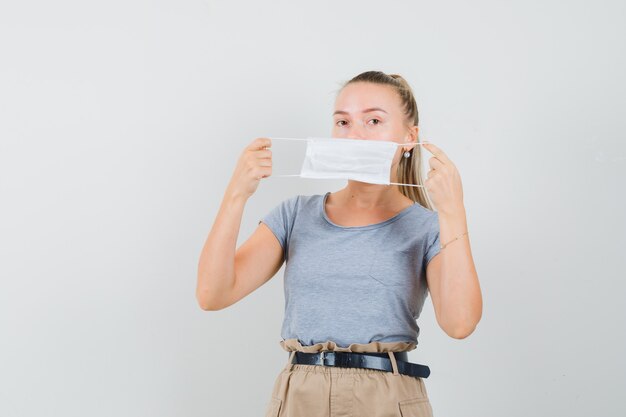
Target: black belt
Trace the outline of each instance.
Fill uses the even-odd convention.
[[[296,351],[294,364],[300,364],[343,367],[354,368],[364,368],[388,371],[393,372],[392,365],[388,353],[369,352],[365,353],[324,351],[316,353],[308,353]],[[429,366],[408,362],[408,356],[407,352],[393,352],[395,357],[399,373],[406,375],[425,378],[429,377],[430,371]]]

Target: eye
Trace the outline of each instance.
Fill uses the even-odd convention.
[[[369,121],[374,121],[375,120],[379,122],[377,123],[374,124],[376,125],[380,124],[380,120],[378,119],[372,119]]]
[[[339,123],[345,122],[345,120],[340,120],[335,123],[338,124],[340,126],[345,126]]]

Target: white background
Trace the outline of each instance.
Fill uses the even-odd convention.
[[[284,304],[282,273],[238,303],[220,312],[201,311],[194,298],[198,258],[241,150],[256,137],[329,136],[334,97],[340,83],[368,69],[402,74],[413,87],[419,106],[422,139],[436,143],[456,164],[462,176],[472,249],[483,292],[483,318],[470,338],[451,339],[437,326],[429,297],[418,321],[421,331],[418,348],[409,354],[412,361],[429,365],[433,374],[425,381],[436,416],[623,416],[625,382],[625,213],[626,7],[624,1],[322,1],[310,2],[120,1],[0,2],[0,416],[262,416],[275,379],[288,357],[278,344]],[[237,245],[244,243],[261,217],[282,200],[296,194],[315,194],[340,189],[346,182],[272,177],[264,179],[246,206]],[[294,173],[299,150],[292,144],[274,142],[274,174]]]

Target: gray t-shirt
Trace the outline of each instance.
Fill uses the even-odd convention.
[[[439,230],[438,213],[416,203],[385,221],[370,225],[349,227],[337,225],[330,220],[323,208],[329,192],[323,195],[298,195],[284,200],[261,219],[274,233],[285,253],[284,289],[285,313],[281,334],[282,339],[296,338],[304,346],[331,340],[341,347],[356,343],[407,341],[417,343],[419,328],[416,322],[428,292],[425,270],[427,264],[439,251]]]

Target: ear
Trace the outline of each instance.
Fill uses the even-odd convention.
[[[417,126],[412,126],[411,130],[412,132],[411,140],[413,141],[417,141],[419,127]]]
[[[404,139],[404,142],[417,142],[418,133],[419,127],[414,125],[414,126],[409,127],[407,134]],[[407,150],[411,150],[409,149],[404,149]]]

